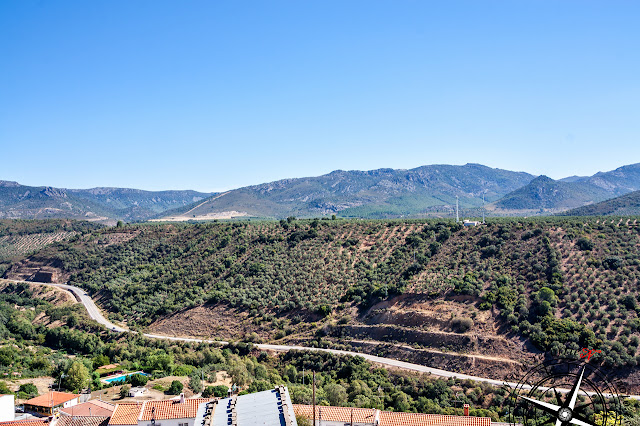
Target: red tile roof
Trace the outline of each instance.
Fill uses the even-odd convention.
[[[373,409],[344,407],[324,406],[316,406],[316,419],[320,419],[320,414],[322,420],[339,422],[343,422],[347,423],[351,421],[351,414],[353,411],[353,419],[354,423],[373,423],[375,419],[377,410]],[[313,406],[309,405],[305,405],[293,404],[294,413],[297,415],[301,415],[312,420]]]
[[[46,394],[41,395],[37,397],[25,401],[25,404],[36,406],[46,407],[50,407],[59,405],[79,397],[79,395],[75,394],[68,393],[62,392],[51,391]]]
[[[113,413],[115,409],[115,405],[99,400],[90,400],[90,401],[70,407],[59,410],[63,413],[73,416],[105,416],[110,417]]]
[[[416,413],[393,412],[385,411],[381,411],[380,418],[380,426],[491,426],[491,419],[488,417],[459,416]]]
[[[186,399],[184,403],[180,403],[179,400],[145,401],[139,419],[145,421],[151,420],[152,416],[152,412],[155,407],[155,410],[153,414],[156,420],[172,419],[195,418],[198,408],[200,404],[209,402],[213,400],[212,398],[192,398],[190,399]]]
[[[347,423],[351,422],[351,414],[353,410],[353,419],[354,423],[374,423],[375,419],[379,417],[379,426],[491,426],[491,419],[487,417],[478,417],[445,415],[380,411],[372,409],[326,406],[316,406],[316,419],[320,419],[320,414],[322,420]],[[296,415],[301,415],[312,420],[312,406],[294,404],[293,408]]]
[[[46,419],[36,419],[34,420],[18,420],[12,421],[0,422],[0,426],[47,426],[48,424],[48,420]]]
[[[109,421],[109,416],[73,416],[61,415],[57,422],[55,426],[107,426]]]
[[[134,403],[125,403],[121,404],[117,404],[108,424],[111,425],[137,425],[137,421],[139,416],[142,409],[142,404]]]

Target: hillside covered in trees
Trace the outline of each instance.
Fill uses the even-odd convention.
[[[131,326],[217,338],[365,346],[373,341],[387,346],[386,351],[399,350],[396,344],[409,344],[413,348],[410,356],[431,356],[435,353],[465,353],[464,362],[454,360],[445,367],[466,369],[483,362],[496,368],[538,352],[575,357],[583,346],[602,350],[593,361],[612,368],[634,368],[640,360],[640,306],[637,285],[640,274],[640,237],[637,219],[582,219],[566,218],[494,220],[484,226],[464,227],[451,221],[386,221],[296,220],[292,218],[278,222],[235,222],[196,224],[131,225],[79,232],[70,240],[53,243],[25,261],[14,264],[5,275],[20,274],[20,269],[39,262],[57,266],[70,283],[85,288],[112,317]]]
[[[316,371],[316,399],[319,404],[360,407],[461,415],[463,402],[474,404],[470,414],[477,416],[489,416],[496,420],[505,414],[502,405],[506,393],[504,389],[470,381],[433,379],[427,375],[404,372],[392,372],[376,367],[359,357],[294,350],[281,356],[259,351],[249,343],[237,343],[224,346],[149,339],[139,335],[114,333],[89,319],[82,306],[46,300],[28,284],[0,283],[0,373],[6,379],[0,379],[0,392],[6,394],[19,387],[10,379],[18,375],[23,382],[15,396],[23,400],[38,395],[38,390],[28,379],[51,377],[62,389],[73,392],[88,388],[94,391],[115,386],[99,380],[104,371],[100,367],[115,361],[121,369],[146,372],[147,377],[128,378],[124,388],[169,376],[184,378],[186,392],[220,396],[226,395],[228,386],[211,386],[220,371],[228,375],[242,390],[242,394],[272,389],[276,385],[286,384],[295,403],[310,404],[312,399],[311,374]],[[638,407],[634,406],[624,414],[636,415]],[[176,393],[169,387],[160,389],[171,395]]]
[[[635,191],[628,194],[618,197],[597,203],[584,206],[564,212],[563,215],[572,216],[595,216],[616,215],[620,216],[625,215],[636,215],[640,214],[640,191]]]

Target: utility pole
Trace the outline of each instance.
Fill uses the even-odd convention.
[[[483,195],[482,202],[483,200],[482,209],[482,223],[485,224],[485,200],[484,193],[483,191]]]
[[[459,221],[459,216],[458,199],[460,197],[456,196],[456,223],[460,222]]]
[[[313,371],[313,398],[312,396],[313,402],[313,426],[316,426],[316,398],[315,394],[316,388],[315,371]]]

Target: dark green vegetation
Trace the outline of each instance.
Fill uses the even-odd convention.
[[[574,216],[597,216],[614,215],[619,216],[636,215],[640,215],[640,191],[634,191],[634,192],[615,198],[598,203],[581,207],[564,212],[563,215]]]
[[[461,413],[462,403],[472,403],[471,414],[491,416],[496,421],[502,413],[503,390],[470,381],[438,380],[415,374],[390,372],[373,366],[362,358],[294,350],[279,357],[254,350],[251,344],[239,343],[220,348],[214,345],[151,340],[138,336],[112,333],[88,319],[79,305],[58,307],[36,298],[27,285],[17,284],[6,287],[0,295],[0,373],[20,372],[24,378],[52,375],[64,390],[75,391],[89,387],[94,390],[102,388],[97,369],[106,362],[117,362],[126,370],[143,370],[155,379],[169,375],[191,376],[190,385],[195,392],[200,378],[215,380],[216,371],[226,371],[245,393],[270,389],[279,384],[288,384],[294,403],[310,403],[312,391],[310,381],[312,370],[317,372],[317,400],[319,404],[326,404],[436,413]],[[226,396],[226,387],[212,386],[206,388],[206,395]],[[181,381],[173,381],[166,393],[175,395],[184,389]],[[135,375],[128,378],[124,394],[130,385],[140,385],[145,378]],[[38,391],[33,386],[25,385],[21,389],[20,397],[26,397]],[[4,382],[0,381],[0,389],[8,393]]]
[[[609,367],[635,367],[640,359],[640,306],[637,285],[640,274],[640,228],[629,222],[559,218],[528,220],[494,220],[486,226],[464,228],[452,222],[424,221],[291,220],[278,222],[165,225],[137,225],[86,232],[73,241],[59,242],[40,251],[37,257],[55,259],[70,275],[70,283],[86,288],[117,319],[125,319],[130,326],[143,326],[174,312],[208,303],[234,307],[252,317],[256,326],[266,322],[279,323],[278,316],[286,316],[288,322],[311,326],[299,328],[307,340],[323,336],[314,332],[312,321],[358,320],[356,306],[362,314],[377,303],[403,294],[421,302],[447,301],[455,306],[472,307],[478,312],[490,309],[502,335],[527,338],[539,349],[557,355],[575,357],[583,347],[603,350],[591,360]],[[454,333],[464,333],[475,324],[462,318],[450,324]],[[131,236],[122,243],[100,244],[114,234]],[[292,331],[284,330],[271,337],[280,338]]]
[[[516,190],[510,193],[495,203],[495,206],[501,209],[516,210],[549,210],[573,208],[600,201],[605,200],[611,197],[611,191],[591,184],[587,182],[570,182],[556,181],[546,176],[539,176],[523,187]]]
[[[133,189],[113,188],[72,189],[45,187],[33,187],[21,185],[15,182],[0,181],[0,218],[40,219],[55,218],[88,219],[97,219],[101,217],[112,219],[121,219],[129,221],[145,220],[167,210],[195,202],[211,195],[194,191],[146,191]]]

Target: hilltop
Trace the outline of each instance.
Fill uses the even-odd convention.
[[[611,192],[586,182],[581,181],[567,182],[554,180],[544,175],[536,178],[526,185],[506,195],[494,204],[496,208],[508,210],[522,210],[556,211],[581,206],[606,199],[611,197]]]
[[[634,191],[634,192],[618,197],[598,203],[589,205],[564,212],[563,214],[569,216],[596,216],[615,215],[619,216],[640,215],[640,191]]]

